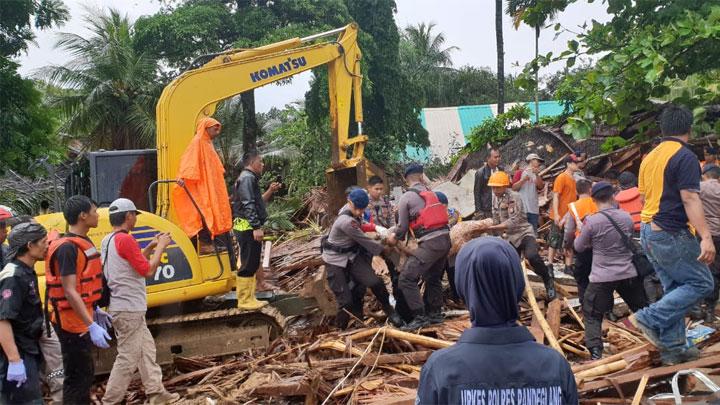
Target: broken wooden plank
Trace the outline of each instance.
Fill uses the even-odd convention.
[[[557,299],[552,301],[548,304],[547,315],[547,321],[551,331],[556,339],[560,338],[559,332],[561,317],[561,311],[563,302]]]
[[[649,379],[648,375],[643,375],[631,404],[632,405],[640,405],[645,388]]]
[[[611,363],[618,360],[623,359],[632,355],[640,353],[651,350],[654,347],[649,344],[644,345],[630,349],[626,351],[597,360],[589,362],[578,364],[572,367],[573,373],[576,373],[599,366],[600,365]]]
[[[618,371],[622,370],[628,367],[628,362],[623,359],[610,363],[600,365],[590,369],[575,373],[576,380],[586,379],[590,378],[609,374]]]
[[[528,329],[535,339],[536,343],[543,344],[545,335],[540,325],[537,317],[533,313],[531,324]]]
[[[528,300],[534,313],[538,320],[552,348],[558,351],[561,355],[565,356],[563,351],[552,332],[547,322],[539,308],[528,279],[526,262],[523,259],[522,264],[523,275],[525,282],[525,290],[528,297]]]

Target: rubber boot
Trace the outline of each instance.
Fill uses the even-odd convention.
[[[555,288],[554,283],[554,279],[553,274],[549,273],[547,278],[544,280],[544,284],[547,294],[548,302],[551,301],[555,300],[557,297]]]
[[[429,308],[427,312],[427,317],[430,323],[432,324],[436,324],[441,323],[444,321],[445,317],[442,311],[442,308]]]
[[[589,348],[589,349],[591,356],[591,360],[597,360],[602,358],[603,348],[604,347],[591,347],[593,348]]]
[[[336,327],[342,330],[344,330],[347,328],[351,318],[348,312],[349,308],[341,308],[338,312],[335,317],[334,323]]]
[[[425,315],[424,310],[419,310],[421,311],[416,311],[412,320],[412,321],[404,325],[401,329],[405,331],[415,331],[430,325],[430,321]]]
[[[700,303],[696,304],[689,310],[689,314],[690,318],[694,321],[698,321],[703,319],[705,315],[705,312],[702,307]]]
[[[256,286],[256,281],[255,277],[241,277],[237,276],[236,281],[237,307],[241,309],[251,310],[255,310],[267,305],[267,301],[258,301],[255,296]]]

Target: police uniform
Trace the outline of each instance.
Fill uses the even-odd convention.
[[[17,260],[13,260],[5,266],[0,275],[0,320],[9,321],[17,348],[26,369],[27,381],[18,388],[16,383],[6,381],[7,371],[9,363],[7,357],[4,352],[0,351],[0,379],[2,386],[2,398],[4,403],[42,404],[42,392],[40,382],[40,370],[42,359],[39,343],[41,336],[44,318],[36,274],[33,269],[22,262]]]
[[[398,206],[398,224],[395,231],[396,238],[400,240],[404,238],[409,229],[418,240],[418,246],[407,259],[400,274],[398,283],[409,308],[415,317],[441,312],[443,302],[441,282],[451,245],[449,234],[449,230],[447,226],[421,233],[417,230],[411,228],[411,221],[417,218],[426,203],[419,193],[430,190],[420,182],[411,185],[409,190],[401,197]],[[421,278],[425,281],[424,297],[421,296],[418,284]]]
[[[370,200],[368,207],[366,208],[366,212],[371,222],[375,224],[389,229],[396,225],[395,216],[391,202],[387,196],[384,196],[377,200]]]
[[[526,258],[532,267],[533,271],[542,278],[551,300],[555,295],[552,275],[539,254],[537,243],[533,227],[528,221],[525,209],[520,194],[507,188],[505,192],[500,198],[494,194],[492,208],[493,218],[494,224],[503,224],[507,225],[503,238],[507,240],[518,252]]]
[[[454,346],[434,352],[422,368],[417,396],[416,404],[454,404],[527,403],[549,405],[569,405],[578,403],[577,389],[573,373],[567,361],[555,350],[537,343],[525,327],[521,326],[504,327],[481,327],[467,329]]]
[[[362,296],[357,292],[362,291],[363,295],[366,288],[370,288],[386,312],[392,310],[389,300],[389,295],[381,278],[376,275],[372,267],[372,257],[380,254],[383,250],[383,246],[378,242],[373,240],[361,231],[361,221],[352,215],[346,206],[333,224],[328,235],[322,242],[322,258],[326,265],[328,283],[336,298],[338,309],[336,324],[342,328],[346,327],[350,317],[344,310],[350,311],[355,315],[362,315],[362,308],[356,308],[358,299],[362,300]],[[356,288],[351,287],[351,281]]]

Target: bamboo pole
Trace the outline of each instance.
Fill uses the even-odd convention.
[[[576,373],[593,368],[597,366],[610,363],[624,358],[628,356],[640,353],[649,350],[653,347],[649,344],[644,344],[646,345],[636,347],[623,352],[612,355],[595,361],[577,365],[571,368],[575,374]]]
[[[643,376],[639,384],[634,397],[632,401],[631,405],[639,405],[642,399],[643,394],[646,386],[649,379],[649,375],[643,375]]]
[[[446,341],[412,333],[402,331],[388,327],[384,327],[387,336],[407,341],[414,344],[418,344],[428,348],[439,349],[445,348],[453,345],[453,343]]]
[[[527,272],[526,262],[523,260],[521,264],[525,283],[525,289],[531,308],[548,340],[550,346],[556,350],[564,357],[564,353],[560,345],[554,335],[547,321],[540,310],[528,279]]]
[[[603,364],[598,366],[575,374],[576,379],[585,379],[609,374],[618,371],[625,369],[628,365],[627,361],[622,359],[611,363]]]
[[[564,300],[565,305],[569,310],[579,325],[584,331],[585,328],[584,323],[578,314],[572,307],[569,303],[566,297],[563,297],[563,302]]]

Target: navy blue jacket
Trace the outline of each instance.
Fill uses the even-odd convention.
[[[555,405],[578,404],[578,395],[575,380],[570,365],[559,353],[549,347],[536,343],[533,337],[524,326],[494,328],[475,327],[466,330],[454,346],[434,352],[422,368],[416,404],[523,404],[527,403]]]

